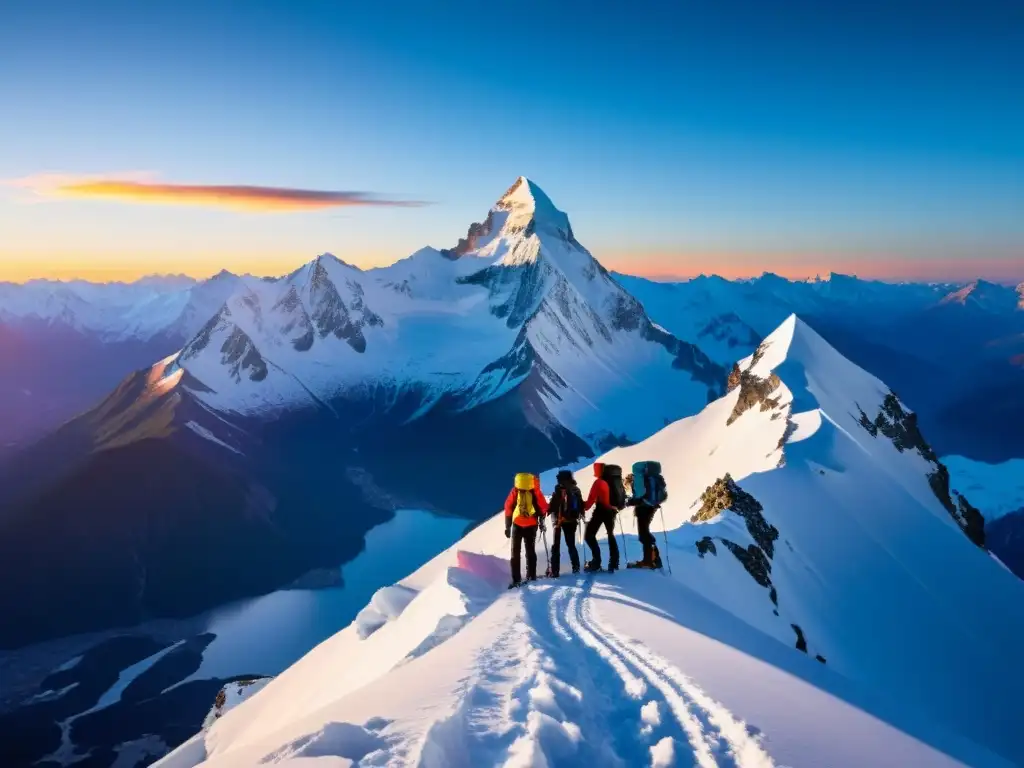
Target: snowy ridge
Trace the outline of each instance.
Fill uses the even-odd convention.
[[[878,380],[845,361],[794,317],[742,364],[731,391],[695,416],[673,423],[642,443],[613,450],[601,459],[624,466],[643,459],[660,459],[670,491],[658,544],[673,573],[637,571],[546,581],[508,592],[507,542],[499,518],[484,524],[394,587],[386,587],[354,624],[326,641],[258,693],[159,763],[167,768],[251,765],[266,761],[298,766],[305,758],[334,756],[351,765],[425,766],[694,765],[706,766],[1011,766],[1024,761],[1015,722],[1024,669],[1017,650],[1024,623],[1024,586],[967,537],[928,481],[934,465],[905,441],[910,430],[868,430],[859,413],[884,415],[889,392]],[[576,474],[585,493],[592,474],[586,466]],[[626,553],[637,557],[638,541],[627,534]],[[554,471],[542,475],[542,488],[551,489]]]

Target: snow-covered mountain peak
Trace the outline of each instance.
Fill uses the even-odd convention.
[[[1012,311],[1016,308],[1020,308],[1021,300],[1021,295],[1018,288],[1013,288],[979,279],[953,291],[940,300],[940,305],[949,305],[953,304],[972,307],[988,311],[1001,312]]]
[[[524,176],[520,176],[494,206],[493,210],[507,212],[507,216],[502,228],[509,233],[534,230],[540,228],[552,231],[567,239],[572,237],[568,216],[556,207],[544,191],[536,184]]]
[[[793,314],[762,342],[753,355],[736,364],[729,378],[729,390],[738,390],[737,399],[726,423],[731,424],[750,411],[771,412],[769,419],[779,421],[778,451],[783,452],[785,446],[816,437],[818,442],[830,443],[842,436],[879,458],[879,466],[945,523],[958,527],[975,545],[984,545],[984,521],[979,511],[963,496],[950,489],[948,471],[920,432],[915,414],[883,382],[846,359],[806,323]],[[780,453],[778,460],[784,464],[785,456]]]

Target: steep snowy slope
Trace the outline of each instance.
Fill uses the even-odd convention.
[[[328,641],[160,763],[164,768],[305,763],[308,757],[332,758],[345,765],[491,766],[627,765],[844,766],[1012,766],[1024,761],[1017,702],[1024,671],[1017,648],[1024,628],[1024,585],[970,538],[978,518],[940,481],[945,474],[916,429],[913,417],[878,380],[844,360],[804,323],[791,317],[738,367],[733,390],[697,415],[670,425],[641,444],[613,450],[601,459],[625,466],[645,458],[661,460],[669,488],[662,553],[672,573],[633,571],[540,582],[507,592],[507,544],[498,518],[480,527],[395,587],[383,588],[374,603],[391,606],[385,622],[376,609]],[[589,466],[577,473],[586,492]],[[637,539],[627,536],[628,551],[638,553]],[[553,471],[541,481],[550,490]]]

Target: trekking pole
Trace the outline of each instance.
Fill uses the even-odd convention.
[[[623,556],[627,566],[629,562],[628,555],[628,551],[625,544],[624,524],[619,527],[620,539],[622,544],[623,552]]]
[[[546,573],[550,575],[551,571],[550,562],[550,552],[548,546],[546,535],[546,526],[541,529],[542,540],[545,548],[546,560]]]
[[[663,526],[663,535],[665,542],[665,561],[668,567],[669,574],[671,575],[672,571],[668,551],[669,545],[667,537],[667,527],[665,523],[664,514],[660,504],[658,508],[661,515]]]

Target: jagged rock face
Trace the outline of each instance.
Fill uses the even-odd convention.
[[[312,347],[315,338],[313,324],[302,304],[296,288],[292,286],[285,295],[272,307],[272,313],[283,314],[283,319],[279,327],[279,332],[288,338],[294,348],[298,351],[307,351]]]
[[[710,521],[726,510],[733,511],[744,519],[748,531],[756,543],[745,548],[725,538],[720,538],[721,543],[728,548],[758,584],[769,589],[772,602],[778,606],[777,593],[771,579],[771,559],[774,555],[774,542],[779,538],[779,531],[764,518],[762,505],[752,496],[741,489],[728,473],[706,489],[701,498],[703,505],[693,518],[694,522]],[[705,553],[717,554],[713,540],[708,536],[696,544],[698,553],[702,558]]]
[[[228,336],[221,346],[221,363],[227,367],[233,379],[238,382],[244,374],[252,381],[257,382],[264,380],[269,373],[266,363],[248,335],[235,325],[231,318],[231,310],[225,305],[203,328],[192,341],[183,349],[178,358],[178,364],[184,363],[200,354],[210,343],[215,333],[222,330],[229,330]]]
[[[738,364],[739,363],[734,363],[727,380],[726,385],[726,391],[731,392],[739,386],[740,386],[742,379],[742,372]]]
[[[450,259],[456,259],[473,251],[480,245],[481,241],[492,234],[494,223],[494,212],[490,211],[484,222],[471,223],[466,236],[460,239],[454,248],[441,250],[442,255]]]
[[[547,278],[551,276],[551,268],[545,263],[538,260],[517,265],[492,265],[456,281],[461,284],[477,285],[488,288],[491,303],[491,314],[506,321],[507,328],[516,328],[522,326],[536,310],[545,293],[544,289]]]
[[[706,555],[718,556],[716,540],[731,553],[758,585],[767,589],[773,606],[775,616],[779,616],[779,596],[771,576],[776,543],[780,536],[779,530],[764,518],[762,504],[749,493],[743,490],[728,473],[705,490],[701,497],[702,507],[692,518],[692,522],[708,522],[728,510],[742,517],[748,532],[755,542],[744,547],[729,539],[719,536],[706,536],[695,543],[698,556],[703,559]],[[796,649],[809,654],[807,642],[802,629],[798,625],[790,624],[797,636]],[[823,664],[826,660],[823,656],[817,654],[816,659]]]
[[[251,340],[246,334],[236,327],[225,341],[221,349],[222,355],[221,362],[229,367],[232,375],[236,381],[240,381],[244,372],[251,381],[258,382],[264,380],[268,373],[267,365]]]
[[[929,484],[935,496],[972,542],[981,548],[985,548],[985,523],[983,515],[963,496],[950,490],[949,472],[922,435],[918,426],[916,414],[906,412],[895,393],[889,392],[883,400],[882,408],[872,421],[859,405],[859,424],[874,438],[880,434],[890,439],[896,449],[902,453],[909,450],[915,450],[935,468],[928,475]]]
[[[703,505],[693,518],[695,522],[707,521],[716,517],[725,510],[733,511],[744,519],[748,531],[760,548],[764,550],[769,559],[774,556],[774,543],[779,537],[779,531],[764,518],[762,505],[752,496],[740,488],[728,473],[706,489],[701,498]]]
[[[311,301],[315,308],[311,318],[320,338],[332,335],[347,342],[352,349],[361,353],[366,350],[366,340],[359,325],[354,322],[337,289],[331,281],[323,265],[318,263],[314,270],[310,290]]]
[[[731,425],[744,413],[760,404],[760,410],[765,412],[779,406],[779,400],[769,396],[781,386],[781,379],[773,372],[766,378],[762,379],[748,370],[740,372],[739,381],[740,394],[732,412],[727,421],[727,425]]]

